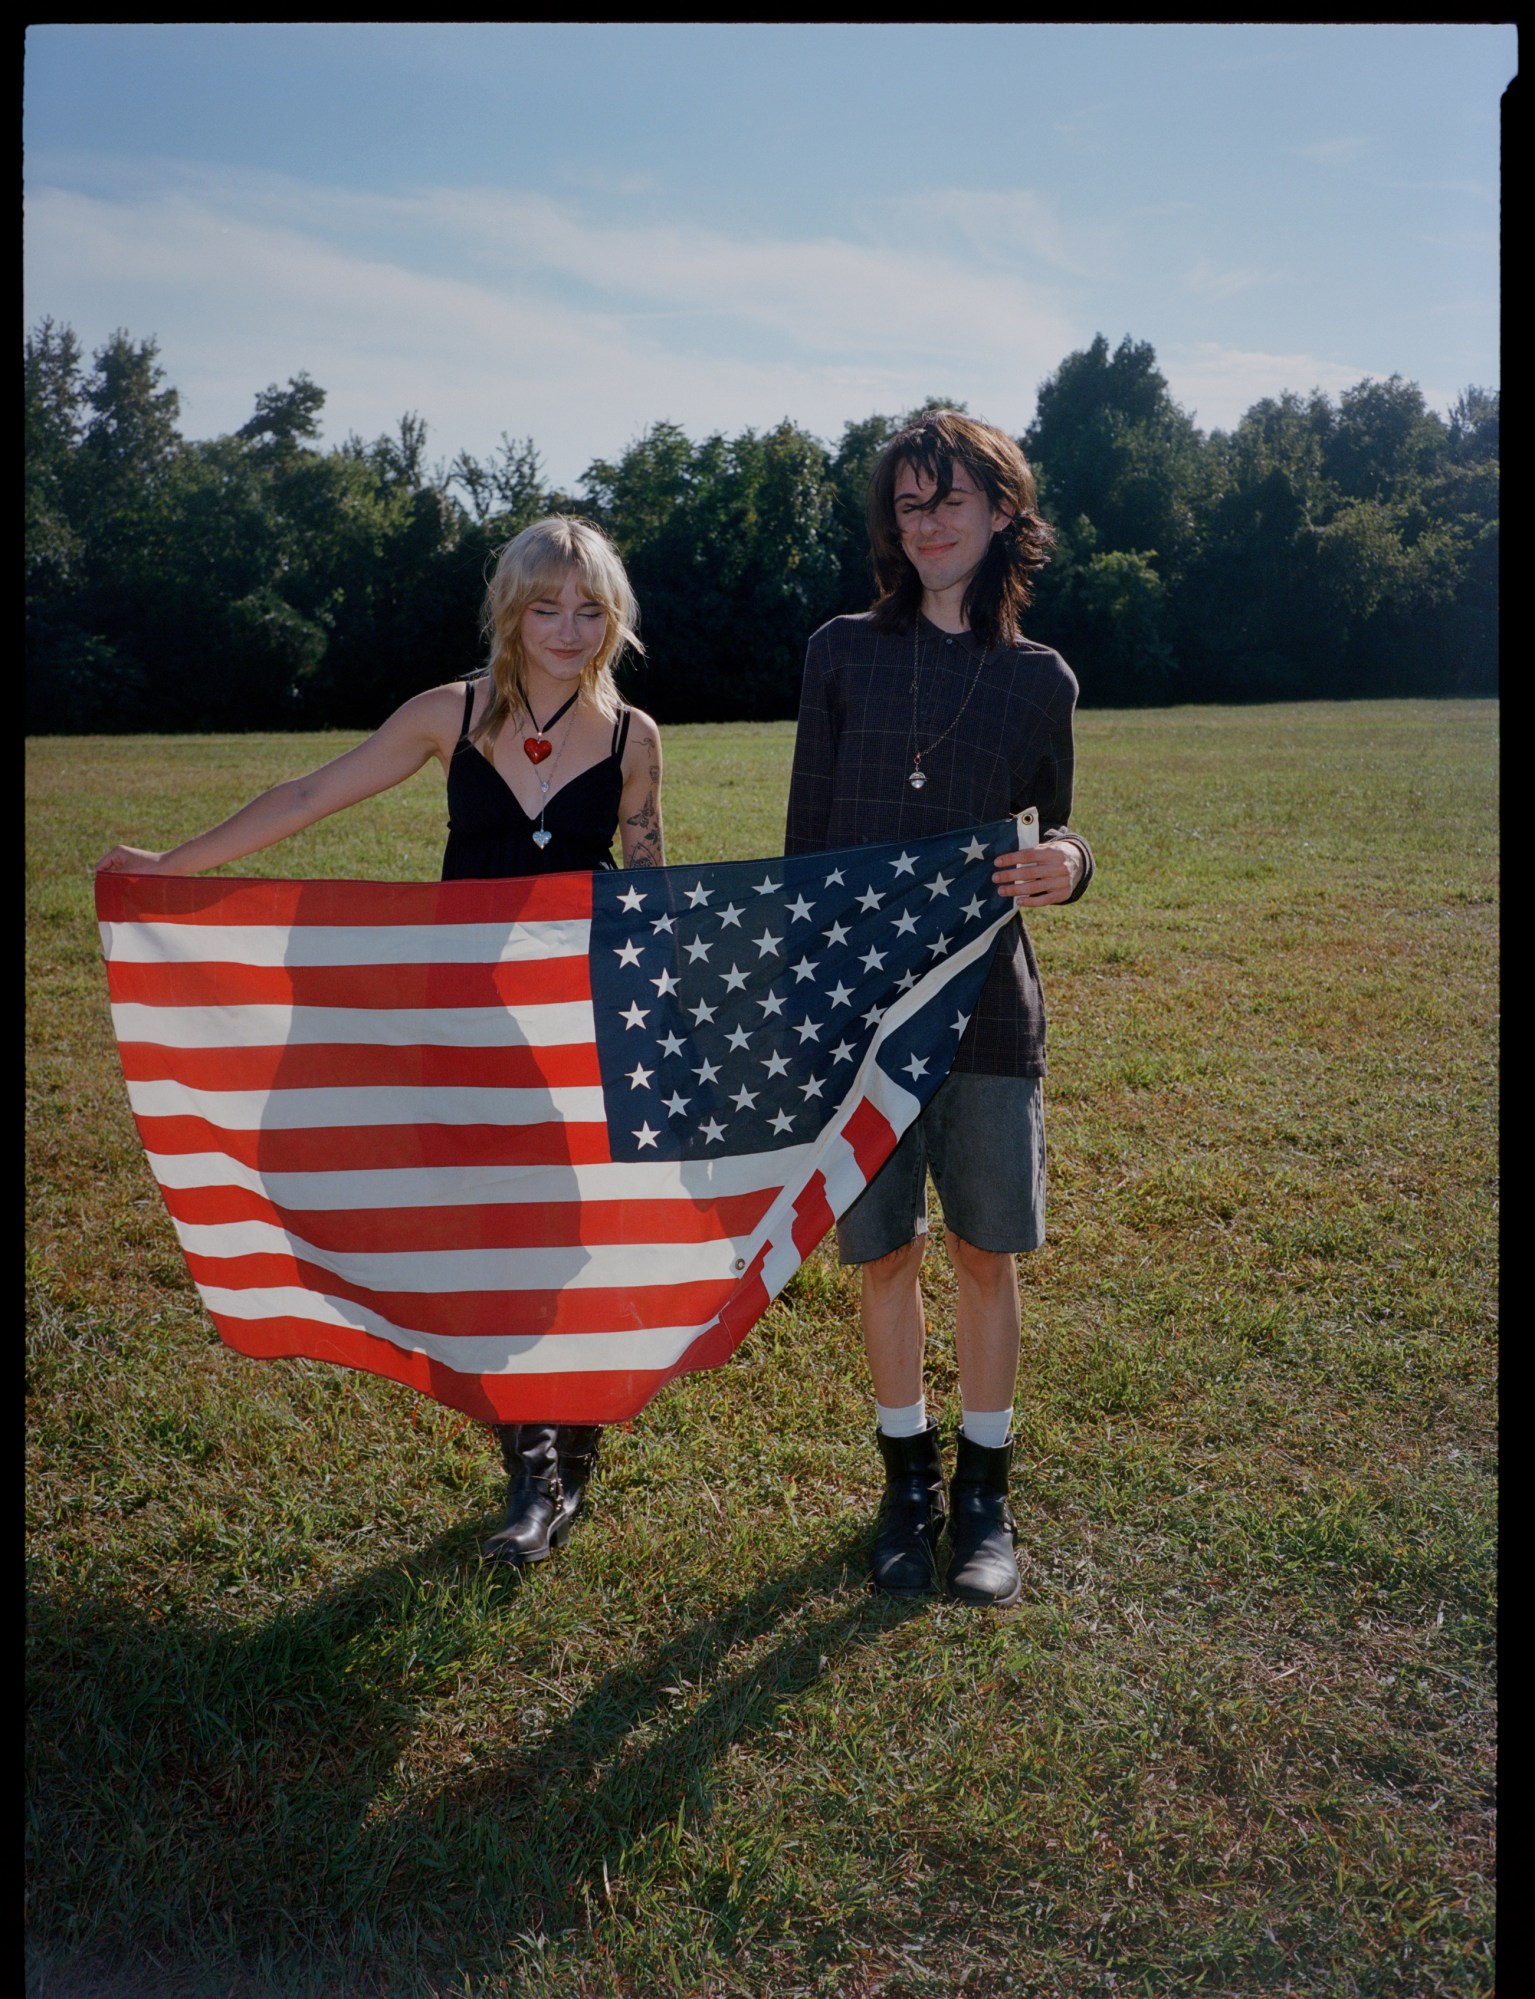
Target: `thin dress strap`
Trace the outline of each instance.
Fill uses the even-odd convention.
[[[632,710],[625,706],[621,708],[619,718],[614,727],[613,741],[610,756],[621,759],[625,748],[632,714]]]
[[[465,682],[465,698],[463,719],[459,741],[461,744],[467,740],[473,709],[475,686],[475,681],[472,679]]]

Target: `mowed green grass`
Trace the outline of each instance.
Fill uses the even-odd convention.
[[[89,864],[116,838],[165,845],[342,745],[338,738],[39,740],[29,751],[30,1988],[51,1998],[580,1999],[1126,1995],[1466,1995],[1491,1993],[1497,710],[1493,703],[1376,703],[1081,715],[1077,814],[1101,871],[1083,903],[1031,919],[1051,1010],[1051,1241],[1026,1262],[1015,1494],[1028,1593],[1013,1615],[872,1600],[861,1585],[877,1472],[851,1278],[818,1252],[727,1368],[680,1383],[607,1444],[590,1518],[564,1553],[523,1580],[483,1573],[474,1552],[500,1497],[488,1433],[397,1386],[303,1362],[255,1363],[224,1351],[203,1317],[137,1142],[117,1069],[90,898]],[[673,860],[776,853],[791,727],[669,729],[666,825]],[[444,832],[440,776],[429,775],[244,867],[246,872],[431,878]],[[933,1392],[953,1425],[952,1277],[936,1248],[926,1264]]]

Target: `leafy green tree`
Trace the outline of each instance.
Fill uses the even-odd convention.
[[[1458,397],[1451,411],[1449,422],[1449,451],[1452,463],[1463,466],[1498,461],[1499,452],[1500,395],[1472,385]]]
[[[1063,600],[1057,600],[1075,635],[1074,656],[1090,663],[1092,699],[1103,704],[1137,706],[1166,702],[1176,683],[1177,661],[1168,637],[1168,591],[1151,560],[1139,552],[1095,549],[1091,525],[1079,520]]]
[[[173,478],[184,446],[177,427],[180,394],[166,383],[154,340],[136,343],[121,329],[93,357],[93,369],[85,384],[86,420],[79,447],[80,475],[84,504],[92,515],[92,539],[126,547],[142,536]]]
[[[43,474],[28,611],[28,728],[106,728],[130,726],[138,719],[150,680],[149,663],[165,595],[171,497],[186,449],[176,427],[179,397],[165,382],[154,341],[136,343],[120,329],[95,353],[90,371],[82,372],[73,333],[45,322],[33,344],[29,406],[30,427],[45,434]]]
[[[534,440],[506,437],[487,463],[461,453],[446,472],[427,469],[427,424],[411,411],[390,435],[319,448],[324,391],[303,372],[257,394],[252,415],[233,435],[188,444],[154,344],[118,331],[85,363],[72,330],[44,319],[25,343],[27,724],[30,729],[368,727],[407,695],[478,665],[483,577],[498,545],[542,512],[578,511],[603,519],[626,556],[642,605],[648,662],[628,668],[626,685],[666,720],[792,715],[806,635],[827,617],[870,601],[864,497],[872,460],[904,418],[878,415],[847,424],[834,451],[791,423],[692,442],[676,424],[655,424],[614,461],[594,461],[575,496],[548,490]],[[1231,433],[1203,438],[1172,401],[1149,345],[1097,339],[1047,380],[1026,443],[1059,541],[1029,625],[1072,659],[1087,702],[1494,690],[1498,680],[1499,396],[1469,387],[1443,421],[1402,378],[1362,382],[1337,398],[1288,394],[1256,403]]]
[[[1100,333],[1087,349],[1070,355],[1039,388],[1035,417],[1024,438],[1025,455],[1047,482],[1053,522],[1090,521],[1103,549],[1145,553],[1165,582],[1174,582],[1195,550],[1196,502],[1201,486],[1201,435],[1190,417],[1174,403],[1150,345],[1124,338],[1113,353]]]
[[[286,454],[313,440],[318,435],[320,414],[325,401],[325,393],[304,371],[280,388],[274,384],[257,394],[254,414],[235,434],[238,439],[268,443],[278,454]]]
[[[1499,481],[1496,461],[1480,460],[1464,465],[1446,464],[1432,478],[1407,485],[1389,505],[1373,504],[1386,517],[1395,549],[1384,584],[1368,601],[1358,600],[1359,620],[1351,635],[1345,678],[1346,691],[1361,694],[1492,693],[1498,678],[1498,591]],[[1347,520],[1357,506],[1339,515]]]
[[[648,664],[628,682],[662,720],[746,718],[793,714],[807,633],[830,614],[838,588],[840,557],[826,454],[817,440],[786,421],[765,434],[748,429],[733,440],[717,434],[694,445],[675,424],[657,424],[615,462],[596,461],[583,477],[586,509],[605,523],[623,553],[641,605]]]
[[[1323,469],[1323,452],[1333,419],[1326,397],[1288,393],[1255,404],[1232,433],[1210,438],[1206,458],[1206,495],[1200,544],[1177,593],[1172,620],[1183,694],[1205,700],[1268,698],[1335,691],[1348,633],[1338,605],[1323,584],[1318,536],[1337,504]]]
[[[1343,391],[1322,452],[1325,474],[1343,497],[1350,499],[1389,499],[1437,472],[1449,459],[1449,433],[1443,421],[1426,407],[1420,387],[1394,375],[1385,381],[1367,380]]]
[[[471,515],[477,525],[494,524],[494,532],[505,540],[553,510],[540,454],[531,436],[516,441],[503,432],[498,449],[489,461],[479,461],[466,451],[460,451],[449,472],[448,485],[459,485],[469,497]]]
[[[84,385],[79,344],[72,330],[47,319],[26,339],[24,353],[24,547],[28,590],[55,595],[70,585],[78,558],[81,539],[72,523],[75,459],[83,426]]]

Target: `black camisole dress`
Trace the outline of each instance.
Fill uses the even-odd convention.
[[[533,841],[538,816],[530,817],[496,768],[468,738],[477,681],[466,682],[463,723],[446,779],[450,828],[442,866],[442,880],[487,879],[577,871],[612,871],[616,865],[612,852],[623,782],[622,763],[632,712],[623,706],[615,724],[609,755],[549,793],[544,811],[544,828],[552,837],[542,849]]]

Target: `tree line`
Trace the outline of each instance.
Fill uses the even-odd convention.
[[[674,423],[656,423],[613,461],[595,460],[571,494],[549,486],[534,439],[504,434],[492,455],[428,464],[426,423],[408,412],[394,434],[319,448],[324,391],[304,373],[255,395],[252,417],[230,436],[187,441],[154,343],[118,332],[87,361],[71,328],[45,319],[26,339],[27,729],[42,733],[371,727],[408,695],[479,665],[482,585],[497,548],[540,514],[573,511],[603,523],[622,551],[639,597],[647,656],[622,670],[627,691],[664,721],[775,718],[794,714],[805,639],[825,618],[866,607],[871,593],[862,498],[874,456],[911,412],[849,422],[833,445],[791,423],[692,440]],[[1084,705],[1493,692],[1497,683],[1498,395],[1472,386],[1442,419],[1411,381],[1366,379],[1338,396],[1287,394],[1257,402],[1230,432],[1202,432],[1172,398],[1150,344],[1098,337],[1042,383],[1024,445],[1058,542],[1030,616],[1030,636],[1058,647],[1078,674]]]

